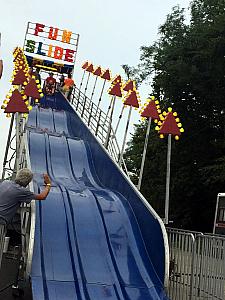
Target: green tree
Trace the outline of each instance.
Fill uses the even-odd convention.
[[[159,38],[153,45],[141,47],[140,63],[137,68],[137,76],[142,80],[148,80],[151,76],[153,93],[160,101],[162,107],[172,106],[178,113],[185,131],[179,142],[173,141],[171,168],[171,189],[170,216],[177,226],[188,228],[208,231],[212,230],[213,217],[217,192],[224,192],[225,166],[225,47],[225,0],[193,0],[190,5],[191,18],[189,24],[185,21],[185,11],[177,6],[173,8],[172,13],[168,15],[166,21],[159,29]],[[155,209],[163,216],[165,191],[166,153],[166,141],[161,140],[152,132],[147,154],[147,160],[144,173],[142,192]],[[139,174],[141,157],[143,147],[146,125],[138,124],[126,151],[126,160],[132,173]]]

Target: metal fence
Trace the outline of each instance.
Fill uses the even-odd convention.
[[[211,300],[216,299],[221,300],[225,300],[225,238],[214,235],[204,235],[201,233],[168,228],[167,228],[170,251],[170,273],[168,289],[168,295],[173,300]]]

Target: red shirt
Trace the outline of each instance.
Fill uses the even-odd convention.
[[[74,80],[70,78],[68,78],[64,80],[64,85],[68,87],[72,87],[74,84]]]

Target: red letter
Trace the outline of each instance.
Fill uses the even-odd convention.
[[[65,57],[65,61],[69,62],[73,62],[73,58],[75,51],[70,49],[66,49]]]
[[[58,30],[60,29],[56,28],[50,27],[48,38],[54,40],[56,40],[58,35]],[[53,33],[53,29],[54,31],[54,36]]]
[[[56,59],[60,59],[61,61],[63,54],[63,48],[59,47],[56,46],[55,48],[54,55],[55,60]]]
[[[34,36],[35,34],[37,36],[39,32],[43,32],[43,30],[45,26],[45,25],[37,23],[36,24]]]

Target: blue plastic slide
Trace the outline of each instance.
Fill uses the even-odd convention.
[[[156,214],[109,156],[106,152],[62,95],[58,93],[55,97],[46,97],[42,101],[44,107],[34,107],[30,114],[27,127],[27,133],[29,144],[29,152],[32,170],[34,174],[34,188],[36,192],[43,188],[43,179],[42,174],[47,172],[50,176],[52,181],[52,190],[45,201],[36,201],[36,219],[35,238],[31,276],[33,296],[33,300],[126,300],[168,299],[164,291],[164,281],[166,273],[166,255],[167,241],[165,235],[165,231]]]

